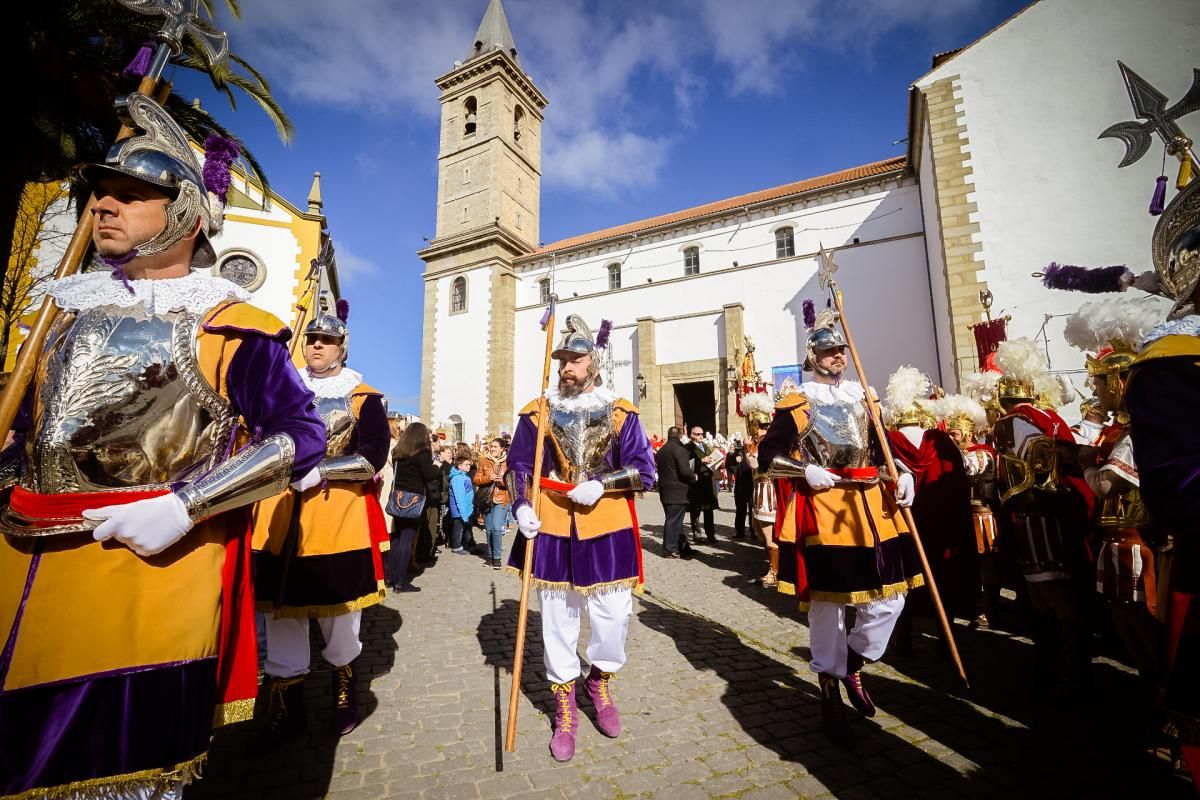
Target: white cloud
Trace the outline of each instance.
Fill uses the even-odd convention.
[[[372,261],[356,254],[344,243],[335,238],[334,243],[338,277],[340,281],[346,284],[352,284],[364,277],[380,274],[381,269]]]
[[[606,195],[657,182],[679,128],[690,125],[692,111],[715,83],[730,94],[770,94],[805,66],[838,51],[851,51],[868,60],[878,40],[901,29],[928,31],[969,16],[987,0],[714,0],[587,3],[583,0],[508,0],[505,6],[523,64],[551,102],[543,133],[545,182]],[[465,56],[486,0],[355,0],[354,4],[314,0],[262,0],[244,5],[244,20],[231,26],[234,47],[276,82],[285,98],[355,110],[364,116],[438,118],[437,89],[432,82]],[[647,87],[673,109],[645,108]]]

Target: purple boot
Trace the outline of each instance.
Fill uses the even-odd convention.
[[[862,681],[862,675],[861,670],[865,661],[862,656],[852,650],[848,649],[847,662],[847,676],[841,680],[846,688],[848,697],[853,707],[866,717],[873,717],[876,712],[876,708]]]
[[[555,761],[564,762],[571,760],[574,756],[576,735],[578,727],[578,712],[576,702],[576,690],[575,681],[568,684],[550,684],[554,695],[556,708],[554,730],[550,743],[550,751]]]
[[[611,738],[617,737],[621,732],[621,721],[611,695],[610,681],[614,674],[603,672],[593,665],[585,682],[585,688],[594,705],[597,725],[602,734]]]

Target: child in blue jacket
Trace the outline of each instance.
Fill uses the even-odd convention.
[[[471,453],[465,448],[461,448],[455,455],[455,461],[449,472],[450,497],[449,504],[452,524],[450,536],[450,543],[453,554],[469,554],[469,549],[463,545],[473,542],[472,526],[474,517],[474,489],[469,472],[472,464]]]

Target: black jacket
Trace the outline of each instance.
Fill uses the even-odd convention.
[[[655,459],[658,476],[658,491],[663,505],[688,505],[688,493],[689,485],[696,481],[696,476],[689,463],[691,457],[687,449],[676,439],[669,439],[656,453]]]
[[[393,486],[403,490],[427,497],[427,505],[441,503],[441,472],[433,463],[430,450],[424,450],[409,458],[394,461],[394,479]]]
[[[713,450],[707,447],[703,449],[694,442],[689,441],[684,447],[687,457],[694,460],[697,480],[689,486],[689,505],[696,509],[703,510],[717,507],[718,500],[714,483],[714,471],[703,462],[704,457],[712,455]]]

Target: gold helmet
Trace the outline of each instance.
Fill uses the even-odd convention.
[[[1038,396],[1036,383],[1046,375],[1046,367],[1044,358],[1036,343],[1026,338],[1021,338],[1001,342],[996,352],[995,364],[1003,373],[997,384],[996,397],[1001,406],[1007,406],[1033,402]]]
[[[925,428],[932,427],[935,421],[927,405],[932,384],[929,378],[914,367],[902,365],[889,378],[885,393],[884,418],[889,427],[898,428],[915,425]]]

